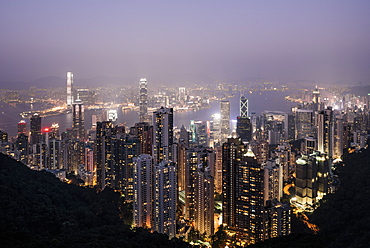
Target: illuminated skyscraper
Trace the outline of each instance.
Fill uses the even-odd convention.
[[[242,96],[241,95],[240,102],[240,116],[243,117],[248,117],[248,99],[246,97]]]
[[[67,99],[66,103],[67,101],[67,106],[72,106],[73,102],[73,73],[71,72],[67,72]]]
[[[299,109],[295,112],[296,129],[295,128],[296,135],[296,139],[303,139],[307,137],[308,136],[313,136],[314,134],[314,114],[313,110]]]
[[[26,121],[25,120],[21,120],[18,124],[18,136],[19,134],[23,134],[27,135]]]
[[[142,78],[141,77],[139,86],[140,90],[140,94],[139,105],[140,109],[139,116],[139,122],[145,122],[147,118],[146,118],[148,110],[148,97],[147,86],[147,82],[146,78]]]
[[[176,167],[175,163],[164,160],[154,167],[154,216],[153,227],[154,231],[161,233],[167,234],[171,238],[175,236],[176,232],[176,222],[177,184]]]
[[[220,122],[221,138],[221,143],[227,142],[226,141],[230,134],[230,102],[228,101],[221,101],[220,104],[220,110],[221,118]]]
[[[142,154],[135,158],[134,159],[134,192],[133,213],[134,225],[137,227],[141,227],[152,228],[153,214],[153,165],[153,160],[151,156],[146,154]]]
[[[317,132],[318,150],[322,153],[326,153],[330,159],[333,157],[334,145],[334,119],[333,112],[330,106],[328,108],[319,112],[317,116]]]
[[[203,165],[199,165],[196,173],[195,174],[195,199],[194,210],[195,208],[194,217],[194,228],[201,233],[206,233],[207,236],[211,236],[214,232],[214,178],[211,174],[211,168],[209,167],[203,168]]]
[[[76,138],[82,140],[86,139],[85,138],[84,119],[84,106],[82,102],[79,98],[79,96],[77,96],[77,98],[75,102],[74,102],[72,106],[73,114],[73,120],[72,127],[75,137]]]
[[[162,107],[153,113],[153,150],[152,154],[154,158],[154,164],[157,164],[163,160],[173,161],[173,108],[166,108]]]
[[[31,133],[30,136],[30,143],[31,145],[39,143],[41,140],[41,118],[36,112],[30,119],[30,129]]]

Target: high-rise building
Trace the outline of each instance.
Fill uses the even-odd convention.
[[[197,121],[191,120],[190,123],[191,138],[191,142],[197,146],[209,147],[210,143],[210,122],[208,121]]]
[[[236,175],[239,162],[242,158],[246,152],[246,148],[244,144],[238,139],[229,138],[227,143],[222,144],[222,195],[223,203],[222,201],[223,214],[223,218],[222,220],[224,224],[230,227],[236,227],[236,205],[237,195],[236,180],[237,176]]]
[[[32,145],[41,142],[41,116],[40,118],[39,114],[35,113],[30,119],[30,144]]]
[[[67,101],[66,99],[67,106],[72,106],[73,102],[73,73],[71,72],[67,72]]]
[[[18,124],[18,133],[16,134],[20,135],[18,134],[23,134],[27,135],[27,127],[26,122],[25,120],[21,120]]]
[[[296,134],[296,139],[303,139],[308,136],[313,136],[314,134],[314,114],[313,110],[299,109],[297,109],[295,113],[296,129],[295,128]]]
[[[240,102],[240,117],[244,118],[247,117],[248,117],[248,99],[246,97],[242,96],[241,95]]]
[[[250,142],[252,139],[252,126],[249,117],[245,117],[239,116],[237,118],[237,126],[236,131],[239,136],[243,142]]]
[[[249,148],[248,152],[244,154],[236,169],[236,181],[235,185],[236,201],[235,227],[241,239],[245,239],[248,244],[252,244],[265,240],[264,211],[264,198],[263,175],[263,171],[254,154]]]
[[[281,197],[283,196],[282,192],[283,188],[283,175],[281,166],[278,165],[274,159],[269,159],[264,166],[264,203],[265,205],[268,200],[275,200],[280,201]]]
[[[146,78],[141,78],[140,81],[139,86],[140,90],[139,107],[140,107],[139,114],[139,122],[146,122],[146,117],[148,113],[148,97],[147,86],[147,82]]]
[[[332,159],[334,150],[334,117],[332,109],[329,106],[328,108],[319,112],[317,116],[317,133],[318,149],[321,153],[325,153],[331,159]]]
[[[295,185],[296,191],[296,202],[298,206],[304,208],[311,207],[321,198],[328,193],[329,166],[329,160],[327,160],[325,154],[318,152],[308,155],[302,155],[302,157],[297,159],[296,164],[296,181]]]
[[[195,190],[194,219],[194,228],[202,234],[209,236],[213,235],[214,231],[214,178],[211,174],[211,168],[209,167],[204,168],[203,165],[199,165],[196,173],[195,174]]]
[[[227,142],[226,141],[230,134],[230,102],[228,101],[221,101],[220,104],[220,127],[221,139],[221,143]]]
[[[269,200],[266,205],[265,210],[266,208],[266,216],[265,220],[266,226],[266,232],[265,237],[268,239],[283,236],[289,235],[291,232],[291,213],[292,211],[288,203],[283,204],[278,201],[274,200]]]
[[[84,106],[78,95],[76,101],[72,104],[73,118],[72,129],[74,133],[75,138],[77,139],[84,140],[85,138],[84,119]]]
[[[154,210],[153,227],[154,231],[161,233],[167,234],[171,238],[175,236],[176,232],[176,222],[177,196],[176,167],[175,163],[163,160],[158,165],[154,166]]]
[[[179,95],[178,100],[181,102],[185,102],[186,100],[186,88],[184,87],[179,87]]]
[[[173,108],[166,108],[162,107],[153,113],[153,150],[152,155],[154,158],[154,164],[157,164],[163,160],[173,161]]]
[[[18,134],[15,145],[15,155],[16,159],[26,165],[28,164],[28,136],[27,136],[23,133],[19,133],[21,134]]]
[[[214,150],[200,147],[194,147],[196,148],[187,149],[185,152],[185,213],[185,218],[191,221],[195,221],[195,211],[196,213],[195,206],[196,202],[197,194],[195,187],[196,183],[195,182],[198,169],[204,169],[208,167],[210,171],[210,175],[213,178],[215,163],[215,155]]]
[[[141,227],[152,228],[153,224],[153,192],[153,160],[151,156],[147,154],[142,154],[135,158],[134,159],[134,192],[133,213],[134,225],[137,227]]]
[[[135,126],[130,128],[130,133],[138,137],[140,141],[140,154],[147,154],[151,155],[152,153],[153,133],[153,126],[149,125],[150,124],[145,122],[141,122],[139,123],[135,123]]]

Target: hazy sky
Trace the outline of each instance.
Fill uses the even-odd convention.
[[[215,79],[261,78],[280,81],[301,80],[310,80],[320,82],[360,82],[370,85],[370,1],[330,0],[284,1],[224,0],[175,1],[91,0],[56,1],[1,0],[0,7],[0,81],[29,81],[46,76],[54,76],[65,77],[66,71],[74,71],[75,77],[88,78],[99,75],[136,78],[161,76],[159,77],[204,73]]]

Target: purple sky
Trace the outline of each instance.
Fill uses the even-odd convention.
[[[9,81],[29,81],[46,76],[54,76],[65,77],[66,71],[73,71],[76,78],[89,78],[99,75],[134,78],[178,75],[181,82],[181,75],[204,73],[215,79],[261,78],[275,81],[309,80],[320,82],[348,82],[370,84],[370,1],[346,1],[338,0],[316,1],[275,1],[233,1],[202,0],[198,1],[143,1],[119,0],[97,1],[93,0],[33,1],[19,0],[15,1],[0,1],[0,82]]]

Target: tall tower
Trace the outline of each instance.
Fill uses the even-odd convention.
[[[151,156],[147,154],[142,154],[135,158],[134,159],[134,200],[133,205],[134,225],[137,227],[141,227],[152,228],[153,212],[153,160]]]
[[[153,113],[153,150],[152,154],[154,158],[154,164],[157,164],[163,160],[167,160],[172,161],[173,159],[173,108],[166,108],[162,107]]]
[[[330,160],[333,156],[334,144],[334,119],[333,112],[330,106],[328,108],[319,112],[317,116],[317,130],[318,150],[322,153],[326,153]]]
[[[153,226],[154,231],[161,233],[167,234],[171,238],[175,236],[176,232],[176,218],[177,188],[177,184],[176,167],[175,163],[166,161],[162,161],[156,166],[154,166],[154,217]]]
[[[226,142],[228,137],[230,134],[230,102],[228,101],[221,101],[220,104],[220,110],[221,118],[220,122],[221,138],[221,143]]]
[[[73,73],[71,72],[67,72],[67,99],[66,103],[67,101],[67,106],[72,106],[73,102],[73,93],[72,95],[73,89]]]
[[[31,145],[39,143],[41,140],[41,116],[40,118],[39,114],[35,113],[30,119],[30,132],[31,130],[30,139],[30,143]]]
[[[73,114],[73,119],[72,128],[76,139],[84,140],[85,136],[84,123],[84,106],[79,98],[79,95],[77,95],[77,99],[76,100],[73,104],[72,106]]]
[[[240,102],[240,117],[245,118],[243,117],[248,117],[248,99],[246,97],[242,96],[241,95]]]
[[[141,78],[140,81],[139,85],[140,91],[139,108],[140,106],[139,118],[139,122],[145,122],[148,109],[148,97],[147,86],[147,82],[146,78]]]

